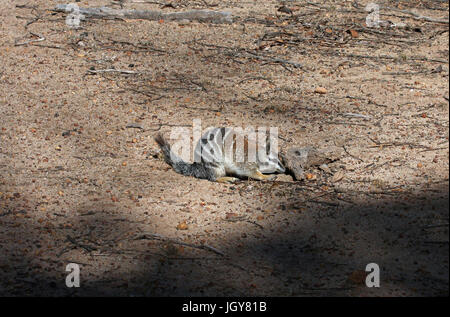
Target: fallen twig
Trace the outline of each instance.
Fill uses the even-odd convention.
[[[393,76],[410,75],[429,74],[437,73],[435,71],[431,70],[422,70],[424,71],[408,72],[407,71],[401,72],[382,72],[382,75],[389,75]]]
[[[342,116],[352,118],[361,118],[367,120],[369,120],[373,117],[366,115],[364,115],[356,113],[343,113]]]
[[[101,70],[87,70],[87,72],[94,74],[101,73],[114,72],[128,74],[135,74],[139,72],[126,70],[108,69],[103,69]]]
[[[430,148],[420,151],[419,152],[419,153],[431,151],[444,150],[449,148],[447,147],[440,147],[438,148]]]
[[[302,64],[288,60],[280,59],[282,58],[273,57],[265,55],[260,55],[253,51],[248,49],[242,48],[236,48],[204,43],[199,44],[209,47],[213,47],[212,48],[225,50],[225,54],[229,56],[249,58],[257,59],[263,61],[270,63],[277,63],[285,67],[288,65],[292,66],[295,68],[302,68]]]
[[[448,60],[440,59],[434,59],[436,58],[430,59],[425,57],[409,56],[404,58],[399,56],[391,56],[385,55],[373,56],[369,55],[349,54],[341,55],[341,56],[351,58],[362,58],[378,60],[379,59],[386,59],[396,61],[401,61],[403,60],[408,61],[406,60],[423,61],[441,63],[445,63],[446,65],[449,61]]]
[[[302,68],[302,64],[291,61],[282,59],[275,57],[271,57],[258,55],[254,53],[246,51],[247,54],[251,55],[251,57],[257,59],[268,62],[271,62],[283,64],[287,64],[292,66],[296,68]]]
[[[127,125],[126,124],[126,128],[134,128],[142,130],[144,130],[144,128],[139,124],[135,123],[131,123]]]
[[[154,240],[169,241],[169,242],[181,245],[204,250],[211,251],[222,256],[226,255],[225,254],[219,250],[215,248],[205,244],[199,245],[192,244],[181,241],[172,238],[161,236],[163,235],[149,233],[147,234],[143,234],[135,238],[134,240],[138,240],[147,239]]]
[[[410,15],[415,19],[418,20],[422,20],[430,22],[441,23],[449,24],[449,20],[443,19],[436,19],[431,17],[425,16],[423,16],[414,12],[408,10],[400,9],[384,6],[379,6],[379,9],[395,11],[395,12],[399,12]],[[356,1],[352,3],[352,6],[358,9],[362,9],[362,5],[361,7]],[[359,12],[363,12],[362,10]],[[382,14],[385,15],[387,14]]]
[[[245,78],[241,80],[237,83],[238,85],[243,83],[247,81],[258,80],[265,80],[269,82],[270,84],[274,84],[272,80],[261,76],[255,76],[257,77],[253,77]]]
[[[15,46],[17,46],[25,45],[36,42],[40,42],[46,40],[46,38],[41,35],[34,33],[29,32],[32,34],[32,35],[38,37],[38,39],[34,39],[23,42],[17,43],[16,41]]]
[[[422,229],[428,229],[435,228],[444,227],[448,227],[449,225],[449,223],[447,223],[443,224],[431,225],[422,227]]]
[[[58,257],[67,252],[78,247],[79,248],[81,248],[90,253],[93,251],[98,250],[97,248],[86,244],[82,244],[80,243],[74,238],[68,235],[66,237],[66,241],[67,241],[73,244],[73,246],[64,248],[58,255]]]
[[[323,123],[329,124],[346,125],[353,125],[364,126],[368,126],[365,124],[352,122],[338,121],[326,121]]]
[[[341,146],[343,147],[345,153],[349,155],[351,157],[359,161],[363,162],[365,161],[360,158],[351,154],[352,153],[349,153],[345,146],[346,145]]]
[[[369,147],[373,148],[378,148],[376,147],[382,148],[392,146],[408,146],[411,148],[423,148],[427,150],[431,150],[432,148],[424,145],[407,142],[402,143],[396,142],[380,142],[370,137],[367,137],[376,145],[372,146]]]
[[[155,21],[164,20],[170,21],[179,20],[194,20],[202,22],[221,23],[232,23],[233,21],[231,12],[206,10],[194,10],[182,12],[178,12],[164,13],[160,11],[139,10],[121,9],[113,9],[106,7],[96,7],[92,8],[79,8],[79,12],[80,16],[96,18],[101,18],[138,19],[143,19]],[[67,4],[60,4],[55,7],[54,11],[59,12],[65,12],[69,13],[73,11],[73,8]]]
[[[238,216],[236,217],[228,218],[224,219],[224,221],[231,222],[238,222],[240,221],[245,222],[256,225],[257,226],[262,229],[264,229],[263,226],[254,221],[248,219],[248,217],[244,216]]]
[[[407,14],[412,15],[414,19],[418,20],[422,20],[430,22],[439,23],[449,24],[449,20],[443,19],[437,19],[426,16],[423,16],[414,12],[411,11],[394,8],[388,7],[382,7],[383,9],[395,11]]]

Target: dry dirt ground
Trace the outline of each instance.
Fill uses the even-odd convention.
[[[169,1],[173,6],[122,1],[123,7],[172,12],[199,9],[232,11],[234,23],[214,24],[195,21],[153,21],[133,19],[86,19],[78,30],[67,26],[65,13],[51,11],[59,1],[12,1],[0,0],[0,295],[81,296],[99,295],[126,296],[448,296],[449,94],[449,46],[448,1],[379,1],[382,24],[379,28],[366,26],[366,1],[285,1],[292,14],[279,11],[281,1]],[[214,183],[177,174],[158,157],[153,137],[158,131],[168,136],[176,126],[191,128],[194,119],[200,119],[203,126],[279,127],[281,150],[294,146],[334,147],[342,150],[342,155],[325,169],[311,169],[308,181],[294,181],[286,174],[271,182],[243,181],[233,184]],[[380,288],[366,288],[364,269],[369,262],[380,266]],[[73,262],[80,265],[81,288],[66,288],[66,265]],[[120,9],[119,2],[99,0],[76,2],[82,7],[108,6]],[[104,69],[121,70],[101,74]]]

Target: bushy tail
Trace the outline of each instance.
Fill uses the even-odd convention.
[[[161,149],[162,150],[165,161],[170,165],[173,166],[173,162],[171,156],[171,152],[170,145],[160,133],[159,133],[154,138],[157,143]]]
[[[211,176],[206,170],[204,166],[195,163],[193,164],[184,161],[172,152],[171,151],[170,145],[166,140],[161,134],[157,134],[154,139],[162,150],[165,161],[178,173],[183,175],[190,176],[194,176],[200,178],[210,178]]]

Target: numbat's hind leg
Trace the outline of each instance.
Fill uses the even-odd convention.
[[[221,183],[233,183],[237,181],[238,179],[234,177],[230,177],[224,176],[225,177],[221,177],[215,180],[218,182]]]

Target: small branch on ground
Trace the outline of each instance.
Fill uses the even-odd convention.
[[[147,234],[143,234],[138,236],[133,240],[143,240],[141,239],[154,240],[167,241],[172,243],[190,247],[194,248],[201,249],[213,252],[222,256],[224,256],[223,252],[215,248],[205,244],[199,245],[192,244],[181,241],[172,238],[161,236],[163,235],[148,233]]]
[[[97,7],[95,8],[79,8],[79,14],[86,17],[111,19],[115,18],[124,19],[144,19],[154,21],[164,20],[171,21],[178,21],[185,20],[216,23],[218,24],[225,23],[232,23],[233,21],[231,12],[206,10],[194,10],[182,12],[177,12],[165,13],[161,11],[137,10],[119,9],[113,9],[106,7]],[[73,9],[67,4],[59,4],[53,10],[57,12],[65,12],[70,13]]]
[[[108,69],[103,69],[101,70],[87,70],[88,73],[94,74],[103,73],[112,72],[128,74],[135,74],[139,72],[126,70]]]

